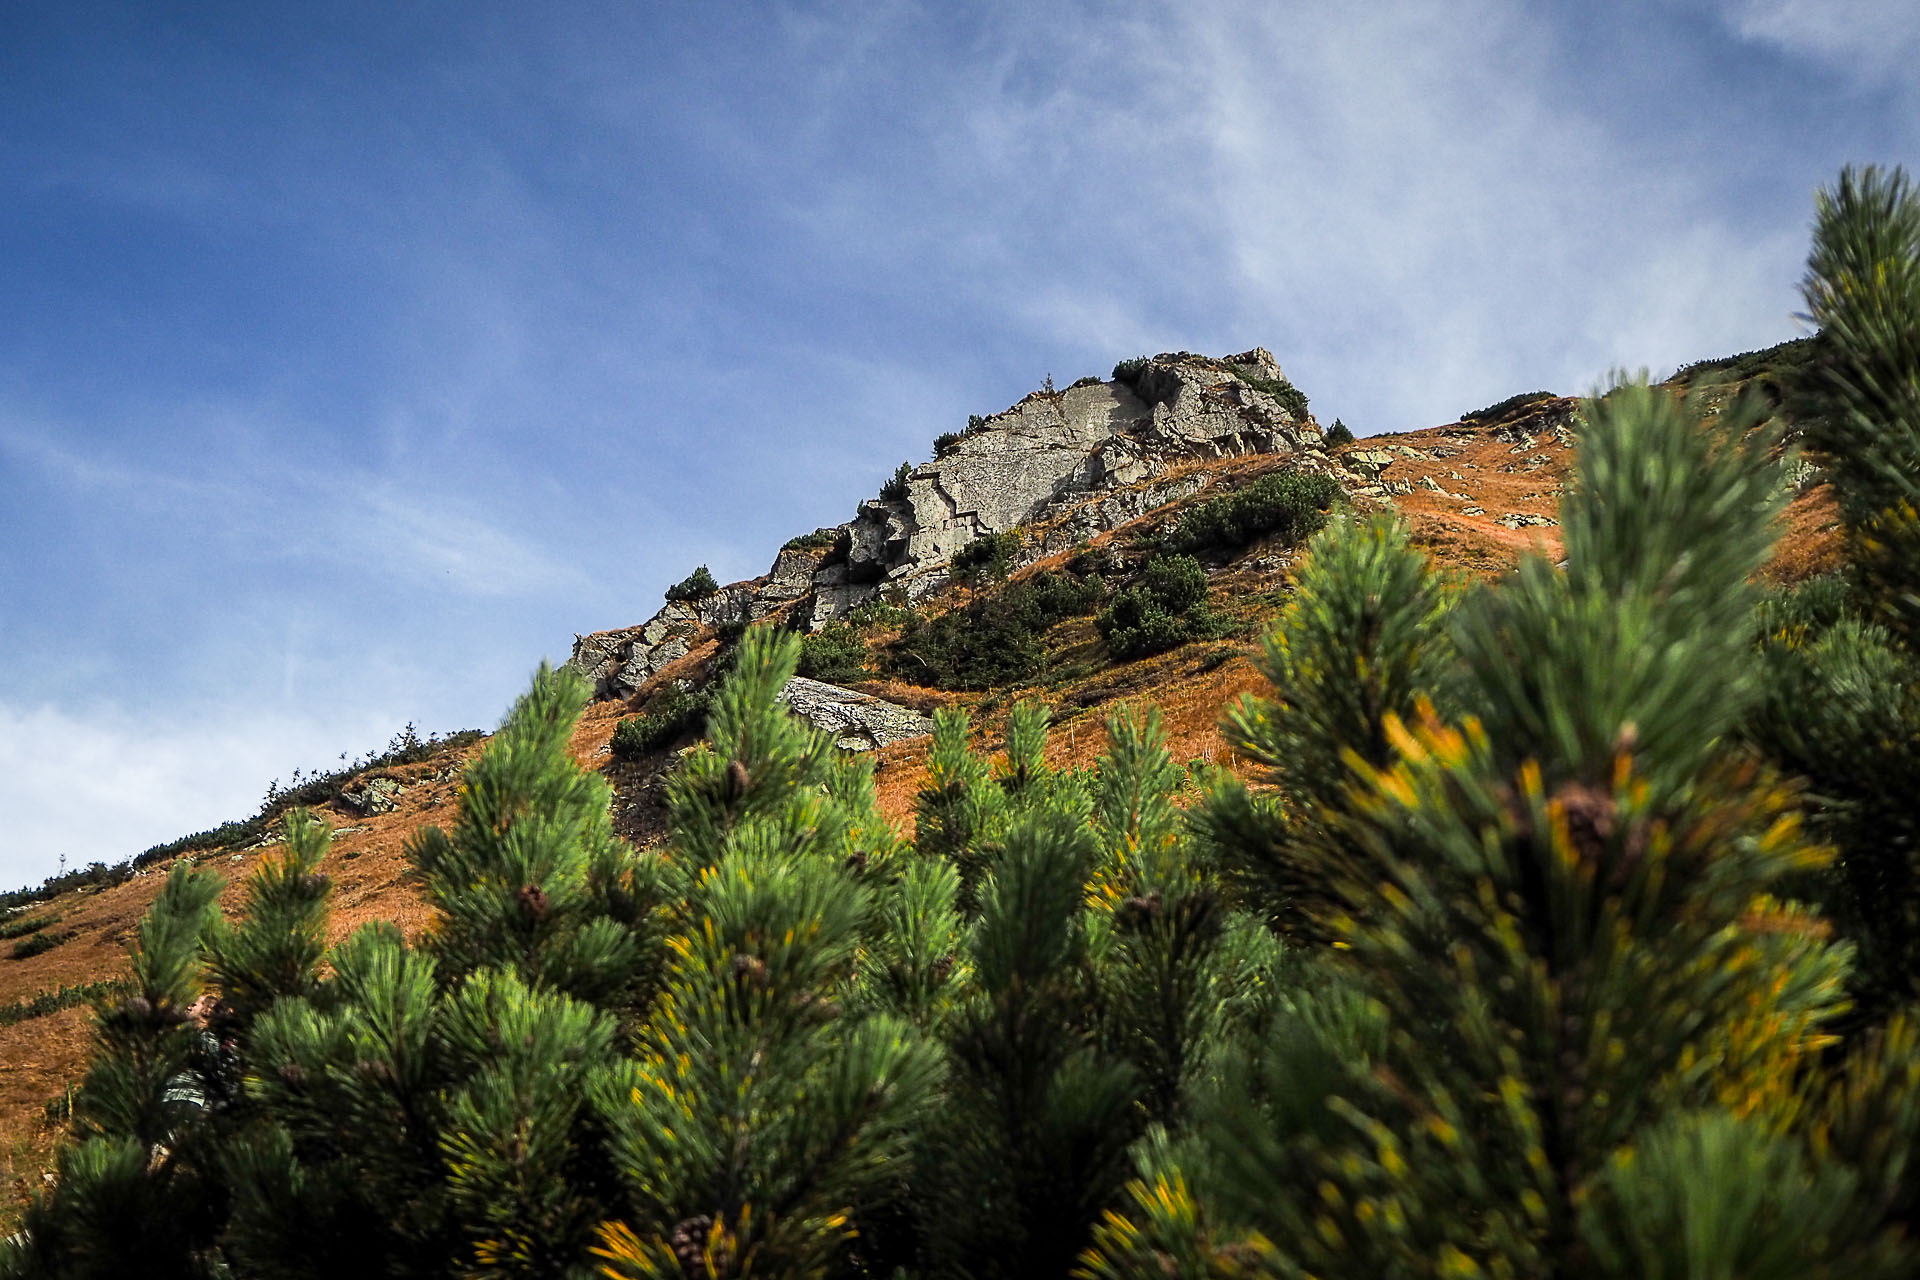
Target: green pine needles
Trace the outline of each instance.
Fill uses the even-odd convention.
[[[0,1252],[0,1276],[830,1278],[1598,1277],[1887,1278],[1914,1275],[1920,1116],[1920,895],[1909,801],[1920,778],[1908,517],[1920,404],[1920,214],[1903,178],[1866,171],[1825,198],[1807,294],[1821,320],[1827,449],[1855,541],[1848,575],[1771,598],[1753,588],[1782,498],[1778,433],[1755,404],[1709,416],[1704,402],[1632,382],[1584,405],[1577,466],[1560,504],[1565,561],[1534,555],[1503,583],[1464,588],[1438,577],[1400,523],[1338,514],[1312,538],[1257,663],[1272,688],[1227,710],[1221,729],[1252,778],[1177,766],[1153,707],[1120,707],[1093,768],[1063,767],[1037,701],[986,727],[955,706],[939,712],[909,840],[881,813],[868,760],[842,753],[777,699],[803,657],[798,637],[752,628],[668,780],[669,841],[639,852],[612,836],[607,783],[574,765],[568,743],[587,693],[578,677],[542,669],[466,776],[459,821],[407,846],[433,921],[417,938],[374,924],[328,946],[327,828],[299,810],[227,920],[217,877],[176,864],[138,932],[128,982],[98,995],[94,1051],[55,1183]]]

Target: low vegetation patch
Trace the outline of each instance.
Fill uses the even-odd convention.
[[[1686,387],[1708,382],[1736,382],[1758,377],[1784,384],[1811,370],[1816,354],[1816,338],[1806,337],[1791,340],[1771,347],[1741,353],[1731,356],[1694,362],[1681,366],[1669,381]]]
[[[886,501],[903,501],[908,497],[912,470],[911,463],[902,462],[889,480],[882,485],[879,496]]]
[[[825,682],[843,684],[867,678],[870,674],[866,666],[868,651],[856,627],[850,621],[835,621],[803,638],[798,674]]]
[[[1332,477],[1289,471],[1270,474],[1234,493],[1197,504],[1161,535],[1160,550],[1170,554],[1237,551],[1262,537],[1277,536],[1289,542],[1298,542],[1318,530],[1343,491]]]
[[[906,625],[916,615],[913,609],[904,604],[884,598],[879,598],[856,607],[846,615],[846,621],[863,630],[881,627],[898,627]]]
[[[956,581],[970,584],[994,580],[1004,580],[1012,570],[1024,545],[1024,537],[1017,528],[1000,532],[985,534],[968,543],[955,552],[950,560],[952,574]]]
[[[611,752],[617,759],[629,760],[665,747],[703,727],[709,707],[709,695],[706,690],[694,691],[676,684],[655,695],[643,713],[623,719],[616,727],[610,743]]]
[[[0,1026],[7,1026],[45,1016],[73,1006],[122,993],[131,989],[132,984],[127,979],[111,979],[45,990],[10,1005],[0,1006]]]
[[[69,941],[78,936],[78,930],[70,929],[60,933],[39,932],[17,941],[11,949],[10,958],[17,960],[27,959],[49,951]]]
[[[1514,395],[1481,409],[1462,415],[1460,422],[1477,422],[1495,420],[1506,416],[1524,407],[1541,402],[1558,398],[1553,391],[1535,391]]]
[[[782,546],[782,551],[831,549],[838,541],[838,530],[830,528],[822,528],[788,539]]]
[[[1354,443],[1355,439],[1354,433],[1337,417],[1332,427],[1325,432],[1324,441],[1326,445],[1336,447]]]
[[[890,647],[893,669],[903,677],[944,689],[978,690],[1030,680],[1042,667],[1046,656],[1040,637],[1057,622],[1091,612],[1106,597],[1106,584],[1096,575],[1084,578],[1048,570],[1013,583],[930,620],[910,619],[901,637]]]
[[[1147,563],[1138,582],[1116,594],[1097,620],[1098,630],[1115,658],[1130,660],[1162,652],[1187,642],[1219,635],[1225,627],[1225,620],[1206,605],[1207,580],[1204,568],[1190,555],[1152,557]]]
[[[57,915],[41,915],[18,919],[0,926],[0,940],[14,939],[38,932],[60,921],[61,917]]]

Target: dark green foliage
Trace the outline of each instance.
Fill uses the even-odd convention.
[[[1920,825],[1911,802],[1920,771],[1920,336],[1920,199],[1902,171],[1848,170],[1819,198],[1815,237],[1802,290],[1820,334],[1792,352],[1764,353],[1769,367],[1780,363],[1807,443],[1820,454],[1847,526],[1851,564],[1846,575],[1770,601],[1760,612],[1763,694],[1746,736],[1777,763],[1808,781],[1811,825],[1839,854],[1824,893],[1835,922],[1859,950],[1853,985],[1865,1026],[1920,998]]]
[[[981,534],[955,551],[950,560],[951,572],[956,580],[966,583],[1006,579],[1024,547],[1024,538],[1018,529]]]
[[[1477,689],[1471,706],[1504,759],[1554,761],[1589,783],[1608,777],[1623,742],[1632,742],[1680,775],[1700,766],[1757,693],[1750,656],[1750,615],[1758,593],[1748,584],[1773,544],[1772,518],[1783,502],[1777,466],[1770,461],[1774,434],[1757,426],[1762,409],[1754,400],[1721,415],[1716,431],[1703,430],[1700,406],[1644,384],[1626,384],[1587,406],[1575,473],[1561,506],[1567,569],[1533,556],[1501,591],[1477,593],[1462,608],[1456,635]],[[1674,662],[1676,645],[1699,655],[1697,666]]]
[[[1111,374],[1112,379],[1130,387],[1134,387],[1153,362],[1150,357],[1142,356],[1137,358],[1124,359],[1116,363]]]
[[[1386,769],[1397,757],[1390,726],[1415,719],[1424,704],[1445,703],[1453,656],[1446,630],[1447,596],[1403,524],[1393,519],[1337,524],[1313,538],[1291,599],[1264,638],[1258,667],[1276,693],[1272,698],[1245,696],[1228,713],[1221,728],[1232,747],[1257,765],[1271,792],[1255,793],[1224,773],[1209,781],[1209,803],[1198,812],[1199,825],[1227,870],[1278,926],[1312,935],[1315,913],[1331,892],[1315,849],[1322,816],[1339,810],[1356,779],[1356,768]]]
[[[1075,389],[1088,386],[1100,385],[1103,380],[1096,375],[1089,375],[1080,378],[1071,383],[1069,389]]]
[[[969,414],[966,433],[970,434],[985,429],[989,423],[985,417],[975,414]]]
[[[1084,579],[1049,570],[1023,578],[930,620],[910,619],[901,637],[889,648],[895,668],[907,677],[946,689],[983,689],[1027,680],[1039,671],[1046,655],[1040,639],[1048,628],[1067,618],[1089,613],[1105,595],[1105,585],[1096,575]]]
[[[645,982],[646,941],[631,929],[645,914],[641,876],[652,871],[611,835],[606,780],[579,770],[568,755],[568,737],[587,695],[584,679],[543,667],[487,750],[467,771],[459,822],[450,833],[433,826],[419,830],[407,846],[410,859],[440,920],[427,945],[447,984],[488,964],[508,970],[530,988],[555,990],[583,1000],[619,1006]]]
[[[693,690],[676,682],[655,694],[642,714],[621,719],[609,743],[616,758],[630,760],[671,745],[690,734],[699,732],[705,720],[710,700],[706,690]]]
[[[1835,922],[1859,949],[1853,986],[1864,1018],[1878,1018],[1920,996],[1920,876],[1913,871],[1920,857],[1920,817],[1910,800],[1920,786],[1920,662],[1885,629],[1848,614],[1837,579],[1771,599],[1760,612],[1763,626],[1759,656],[1764,692],[1745,727],[1745,736],[1775,762],[1808,782],[1811,830],[1840,851],[1821,893]]]
[[[1207,578],[1204,568],[1189,555],[1155,556],[1147,562],[1137,583],[1116,594],[1097,620],[1098,629],[1110,652],[1118,659],[1129,660],[1158,653],[1195,639],[1208,638],[1220,630],[1220,619],[1206,605]]]
[[[219,1151],[204,1121],[208,1092],[200,1082],[206,1045],[187,1013],[201,991],[198,960],[201,941],[217,926],[220,879],[177,863],[141,926],[133,949],[130,991],[123,999],[98,1010],[94,1056],[73,1105],[74,1140],[62,1149],[54,1195],[36,1200],[26,1215],[19,1244],[0,1254],[0,1276],[41,1277],[134,1275],[173,1278],[204,1277],[203,1255],[219,1232]]]
[[[1217,553],[1237,551],[1259,538],[1273,536],[1290,543],[1302,540],[1318,529],[1343,494],[1337,481],[1327,476],[1288,471],[1267,474],[1239,491],[1197,504],[1161,535],[1160,548],[1167,553]]]
[[[889,480],[882,485],[879,497],[885,501],[903,501],[908,497],[909,485],[913,469],[910,463],[902,462]]]
[[[1817,576],[1770,592],[1759,601],[1756,611],[1757,630],[1762,637],[1789,635],[1797,637],[1825,631],[1850,618],[1860,618],[1863,604],[1855,585],[1842,572]]]
[[[77,930],[69,930],[61,933],[37,933],[16,942],[10,951],[10,958],[17,960],[27,959],[49,951],[79,936]]]
[[[856,627],[849,622],[837,620],[804,637],[797,674],[826,682],[843,684],[868,678],[870,674],[866,666],[868,651]]]
[[[1807,389],[1817,413],[1807,429],[1807,443],[1821,452],[1850,532],[1855,562],[1870,584],[1885,617],[1912,644],[1920,640],[1920,199],[1903,171],[1845,170],[1835,188],[1821,194],[1814,243],[1802,289],[1812,319],[1822,328]]]
[[[262,1014],[281,998],[311,998],[319,985],[330,878],[319,870],[330,840],[329,828],[306,810],[293,810],[285,820],[286,846],[280,856],[266,860],[248,883],[248,913],[237,927],[215,929],[206,940],[206,974],[219,998],[219,1012],[209,1023],[216,1036],[244,1036]]]
[[[1330,447],[1338,447],[1354,443],[1355,437],[1352,431],[1337,417],[1334,423],[1327,431],[1324,436],[1324,443]]]
[[[702,564],[684,579],[668,588],[664,594],[669,602],[681,602],[697,600],[712,596],[718,592],[719,586],[706,565]]]
[[[1557,398],[1554,392],[1536,391],[1513,395],[1481,409],[1462,415],[1460,422],[1478,422],[1498,420],[1524,407]]]
[[[61,917],[57,915],[40,915],[36,916],[23,916],[0,926],[0,940],[18,938],[28,934],[35,933],[59,922]]]
[[[821,528],[789,539],[782,545],[782,550],[817,550],[833,548],[837,543],[840,535],[839,530],[832,528]]]

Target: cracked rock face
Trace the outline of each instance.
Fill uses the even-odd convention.
[[[841,750],[866,751],[933,732],[933,721],[916,710],[867,694],[803,677],[793,677],[777,696],[802,718],[832,737]]]
[[[1112,528],[1200,487],[1202,481],[1148,484],[1175,462],[1255,454],[1300,454],[1303,464],[1325,469],[1320,430],[1247,381],[1277,381],[1285,377],[1271,355],[1259,348],[1219,361],[1184,354],[1153,357],[1126,383],[1114,381],[1034,393],[955,440],[940,456],[911,471],[904,498],[865,501],[853,521],[838,527],[834,551],[783,550],[764,577],[724,588],[703,600],[669,605],[645,625],[576,638],[570,665],[592,679],[598,697],[628,697],[667,664],[685,656],[708,628],[757,621],[784,611],[812,630],[886,593],[917,601],[946,583],[952,554],[977,538],[1046,519],[1056,526],[1024,551],[1015,566]]]

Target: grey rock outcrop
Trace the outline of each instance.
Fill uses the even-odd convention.
[[[851,751],[866,751],[933,732],[933,721],[921,713],[878,697],[803,677],[793,677],[777,695],[798,715],[831,736],[839,748]]]
[[[936,458],[910,471],[904,496],[865,501],[854,520],[831,531],[831,547],[783,549],[766,575],[695,601],[668,605],[642,626],[576,637],[570,665],[593,681],[597,697],[628,697],[670,663],[686,656],[709,629],[783,615],[812,630],[885,594],[917,601],[946,583],[953,554],[977,538],[1029,525],[1043,525],[1014,566],[1061,550],[1203,488],[1205,477],[1162,475],[1177,463],[1250,454],[1292,454],[1314,470],[1331,470],[1318,426],[1270,394],[1285,378],[1271,354],[1258,348],[1219,361],[1184,353],[1158,356],[1135,365],[1127,381],[1102,382],[1034,393],[951,441]]]
[[[399,796],[404,788],[402,782],[390,777],[376,777],[355,782],[342,790],[337,799],[340,806],[350,812],[362,817],[396,811],[399,806]]]

